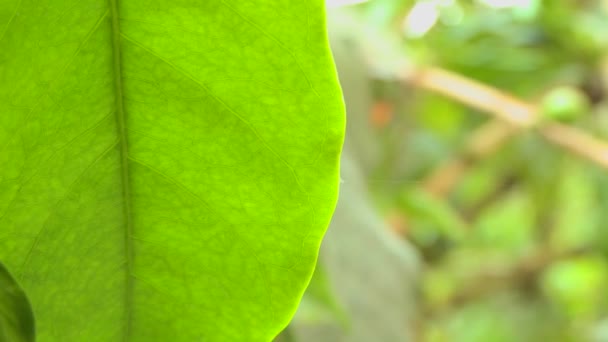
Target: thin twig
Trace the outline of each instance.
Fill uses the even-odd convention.
[[[404,73],[400,75],[401,79],[422,88],[436,92],[449,97],[481,111],[492,114],[503,122],[510,123],[516,126],[524,128],[533,126],[537,118],[537,112],[536,107],[518,99],[497,89],[461,75],[445,70],[438,68],[424,68],[414,72]]]
[[[441,167],[429,177],[425,183],[427,188],[434,194],[440,196],[449,193],[460,177],[465,173],[472,161],[481,159],[493,153],[505,142],[522,130],[535,127],[546,140],[578,156],[588,160],[608,170],[608,144],[579,129],[559,123],[539,121],[539,111],[536,105],[530,104],[504,92],[461,75],[437,68],[427,68],[412,72],[402,73],[398,78],[418,87],[435,92],[456,100],[478,110],[493,115],[496,119],[475,131],[469,140],[465,148],[464,157],[452,161]]]

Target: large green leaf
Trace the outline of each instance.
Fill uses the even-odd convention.
[[[343,105],[326,38],[323,1],[119,0],[1,0],[0,9],[0,258],[23,285],[33,305],[39,341],[268,341],[288,323],[312,273],[319,245],[337,200],[339,154],[344,130]]]
[[[33,313],[29,302],[24,292],[16,282],[12,276],[6,269],[2,263],[0,263],[0,342],[33,342],[35,339],[35,329]]]

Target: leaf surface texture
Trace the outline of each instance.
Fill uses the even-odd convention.
[[[332,214],[337,196],[339,155],[343,140],[344,120],[341,96],[326,38],[323,1],[75,0],[2,0],[0,4],[0,257],[29,294],[36,317],[38,341],[268,341],[287,324],[313,271],[321,239]]]

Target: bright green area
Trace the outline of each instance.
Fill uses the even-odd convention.
[[[416,77],[407,80],[408,71],[429,67],[444,69],[514,96],[536,108],[543,124],[566,126],[579,134],[562,134],[562,143],[577,143],[581,151],[595,153],[596,159],[606,160],[607,149],[596,149],[590,141],[608,142],[608,0],[372,0],[346,8],[331,26],[336,28],[334,35],[351,44],[353,58],[338,65],[344,72],[344,88],[349,109],[348,156],[360,164],[356,171],[366,177],[363,187],[346,177],[343,189],[370,188],[375,201],[373,209],[387,222],[385,230],[415,247],[421,259],[420,275],[403,284],[394,274],[409,275],[392,260],[385,262],[372,258],[383,253],[371,239],[350,254],[327,253],[326,276],[330,286],[357,332],[382,333],[393,328],[412,333],[411,342],[591,342],[608,341],[608,168],[548,140],[534,128],[515,132],[501,143],[494,144],[502,129],[494,129],[495,117],[462,100],[464,94],[484,102],[496,112],[520,115],[502,101],[494,101],[462,84],[436,77],[434,90],[417,83]],[[352,291],[338,265],[354,273],[356,261],[389,274],[366,281],[348,301],[345,293]],[[417,289],[408,306],[398,301],[399,296],[387,291],[392,286]],[[356,205],[357,195],[343,199],[351,217],[365,211]],[[335,239],[332,251],[347,251],[352,238]],[[453,181],[453,187],[437,195],[426,190],[437,189]],[[322,319],[333,303],[328,299],[317,315]],[[411,312],[411,316],[388,326],[398,314]],[[302,320],[292,331],[299,333],[309,321]],[[358,52],[363,50],[365,63],[357,64]],[[345,336],[352,332],[335,324],[335,328]],[[337,338],[311,339],[316,342],[334,342]],[[370,315],[372,301],[382,307]],[[361,105],[367,97],[373,99],[374,105]],[[336,224],[333,232],[351,228]],[[384,251],[391,252],[393,245],[386,243]],[[325,320],[313,328],[320,329],[327,324]],[[488,153],[474,157],[484,147]],[[360,190],[359,198],[367,198],[367,193]],[[356,116],[364,118],[357,127]],[[351,90],[355,101],[348,101]],[[372,278],[361,272],[361,279]]]
[[[567,87],[563,86],[551,90],[543,97],[541,105],[541,115],[548,119],[553,120],[566,121],[566,122],[575,120],[589,110],[589,102],[585,94],[573,87]]]
[[[0,262],[0,342],[33,342],[35,339],[35,326],[34,319],[31,307],[25,294],[12,276]]]
[[[337,200],[339,154],[343,140],[344,120],[343,105],[326,38],[323,1],[71,0],[2,0],[0,8],[0,257],[28,294],[36,317],[39,342],[125,341],[268,341],[288,323],[312,274],[320,243]]]

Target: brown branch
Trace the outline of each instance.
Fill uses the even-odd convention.
[[[519,127],[531,127],[536,122],[536,107],[529,104],[499,90],[458,74],[437,68],[426,68],[413,72],[400,75],[401,79],[418,87],[438,93],[459,101],[471,107],[493,115],[502,122],[510,123]]]
[[[549,123],[540,127],[540,133],[545,139],[570,151],[582,157],[587,159],[604,168],[608,169],[608,144],[603,141],[592,136],[585,132],[571,126],[557,123]]]
[[[495,120],[476,130],[469,139],[464,150],[464,155],[445,164],[427,178],[425,186],[430,192],[438,196],[444,195],[450,192],[453,187],[474,161],[482,159],[494,152],[507,141],[523,129],[535,127],[546,140],[602,167],[608,169],[608,144],[579,129],[559,123],[539,121],[539,112],[537,107],[499,90],[458,74],[436,68],[428,68],[399,75],[400,79],[421,88],[435,92],[456,100],[471,107],[495,116]]]

